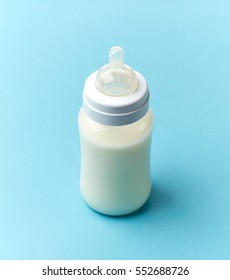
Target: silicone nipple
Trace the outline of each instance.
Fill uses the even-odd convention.
[[[135,74],[133,70],[127,65],[123,63],[124,59],[124,51],[120,46],[115,46],[109,49],[109,64],[104,66],[98,71],[96,79],[96,85],[97,89],[106,94],[111,95],[125,95],[133,93],[136,89],[138,85],[137,79]]]

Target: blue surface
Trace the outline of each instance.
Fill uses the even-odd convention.
[[[0,1],[0,259],[230,259],[230,31],[230,1],[224,1],[97,1]],[[77,114],[81,106],[81,95],[85,79],[92,72],[107,62],[107,50],[114,45],[121,45],[126,51],[126,62],[147,78],[151,92],[151,105],[156,115],[152,146],[152,165],[153,189],[150,199],[140,212],[126,217],[113,218],[101,215],[88,208],[83,201],[79,189],[80,155]]]

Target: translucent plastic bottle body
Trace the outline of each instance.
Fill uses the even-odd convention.
[[[111,215],[124,215],[132,212],[138,209],[145,203],[149,196],[151,188],[151,175],[150,160],[151,138],[153,123],[153,116],[151,108],[143,118],[131,124],[120,126],[109,126],[96,122],[87,116],[83,109],[81,109],[78,118],[81,146],[81,172],[80,183],[82,195],[89,206],[95,210],[104,214]]]

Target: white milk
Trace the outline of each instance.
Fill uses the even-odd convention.
[[[90,207],[102,213],[110,215],[120,215],[127,214],[136,210],[142,206],[148,198],[151,188],[150,152],[151,146],[151,135],[153,120],[151,110],[140,120],[130,125],[120,127],[114,126],[107,126],[97,123],[89,118],[82,109],[79,114],[79,124],[81,139],[81,190],[83,196]]]
[[[108,68],[110,72],[108,76],[108,69],[102,68],[103,77],[101,77],[100,70],[89,77],[86,82],[83,96],[84,104],[79,113],[78,120],[80,134],[81,148],[81,169],[80,182],[81,192],[88,205],[97,211],[109,215],[122,215],[130,213],[141,207],[147,201],[151,188],[151,173],[150,162],[151,138],[153,123],[153,115],[151,110],[148,106],[148,101],[149,95],[145,79],[138,73],[129,68],[122,69],[122,79],[117,73],[120,68],[116,65],[112,70],[116,72],[117,83],[115,82],[111,83],[111,60]]]

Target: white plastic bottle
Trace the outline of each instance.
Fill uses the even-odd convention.
[[[110,62],[99,70],[91,74],[86,80],[83,93],[83,106],[79,112],[78,121],[80,133],[81,149],[81,169],[80,182],[81,192],[85,200],[89,206],[99,212],[109,215],[124,215],[132,212],[138,209],[145,203],[149,196],[151,188],[151,174],[150,161],[151,139],[153,120],[153,115],[151,109],[149,109],[149,93],[146,80],[142,75],[123,63],[124,53],[122,48],[118,47],[112,47],[109,51],[109,58]]]

